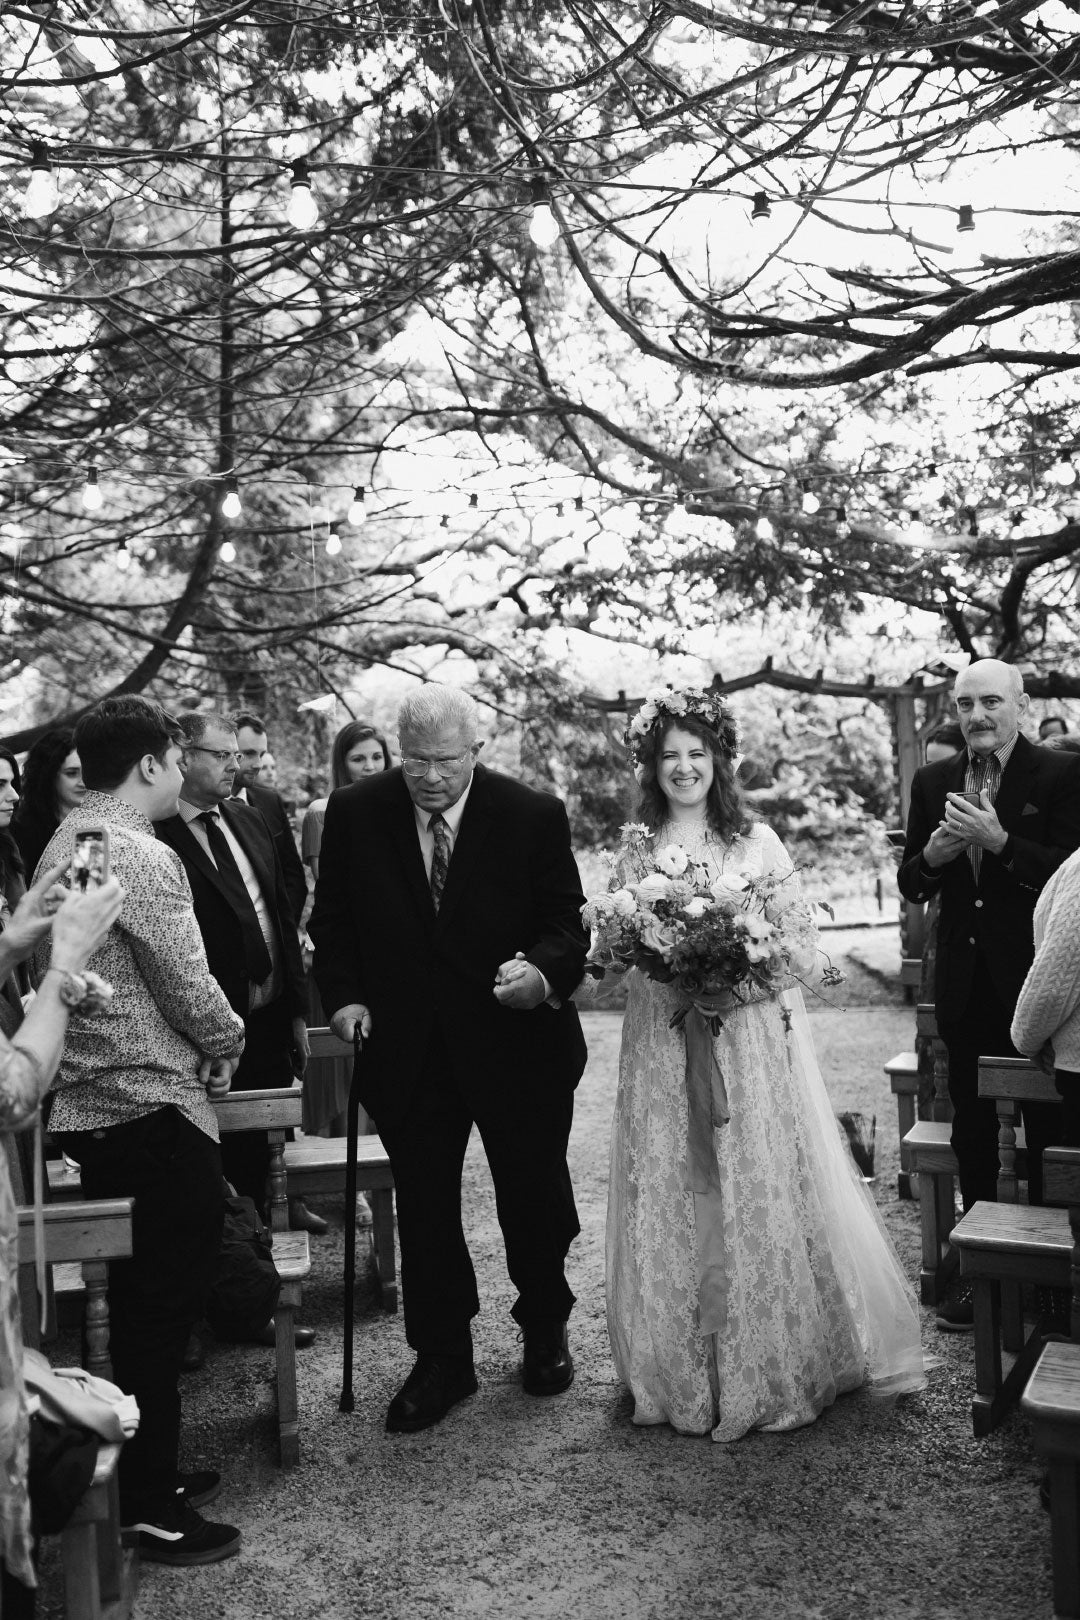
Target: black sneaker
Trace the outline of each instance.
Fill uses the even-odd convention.
[[[974,1331],[974,1317],[973,1292],[970,1282],[961,1282],[949,1298],[938,1307],[935,1320],[936,1326],[940,1331],[965,1333]]]
[[[192,1472],[178,1471],[177,1497],[182,1497],[192,1508],[199,1508],[215,1500],[220,1494],[222,1486],[220,1473],[213,1470],[199,1470]]]
[[[182,1496],[178,1496],[176,1506],[153,1520],[141,1520],[123,1527],[125,1531],[136,1533],[139,1554],[142,1560],[176,1566],[192,1566],[220,1561],[237,1553],[241,1543],[241,1532],[234,1527],[205,1520]]]

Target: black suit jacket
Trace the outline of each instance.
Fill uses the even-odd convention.
[[[281,867],[294,923],[298,927],[307,901],[308,889],[306,870],[300,856],[286,807],[280,795],[272,789],[256,785],[246,789],[249,803],[263,818],[270,830]]]
[[[1011,839],[1000,857],[983,851],[978,888],[965,852],[929,876],[921,852],[945,814],[946,793],[963,791],[968,753],[921,768],[914,777],[905,846],[898,878],[902,894],[911,901],[924,901],[941,892],[934,994],[939,1017],[959,1016],[967,1003],[977,951],[981,952],[1003,1004],[1011,1014],[1033,957],[1032,914],[1040,892],[1051,874],[1080,843],[1080,757],[1035,746],[1020,735],[1003,773],[995,803],[998,820]]]
[[[416,1081],[435,1051],[444,1053],[465,1096],[475,1104],[507,1102],[542,1109],[546,1092],[577,1085],[587,1055],[576,1009],[568,999],[582,977],[588,941],[580,917],[583,901],[565,809],[559,800],[477,765],[461,822],[438,915],[432,905],[413,809],[400,767],[334,792],[328,802],[314,906],[308,928],[315,945],[314,974],[327,1015],[352,1002],[370,1008],[374,1027],[361,1061],[362,1101],[377,1122],[403,1118]],[[500,1005],[492,994],[496,969],[520,950],[542,971],[563,1005],[516,1012]]]
[[[221,986],[234,1010],[247,1020],[249,984],[244,968],[244,946],[240,924],[216,867],[182,817],[178,815],[156,824],[157,836],[180,855],[191,885],[196,916],[203,938],[211,973]],[[304,1015],[306,1008],[305,978],[299,942],[281,868],[269,829],[259,813],[240,802],[226,800],[217,808],[251,861],[274,921],[284,975],[283,996],[291,1018]]]

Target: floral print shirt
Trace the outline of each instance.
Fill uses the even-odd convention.
[[[108,1128],[172,1104],[212,1140],[219,1140],[215,1112],[197,1075],[202,1056],[221,1057],[242,1042],[244,1027],[210,973],[186,874],[179,856],[155,837],[152,823],[140,811],[112,794],[89,790],[82,804],[66,816],[41,857],[39,873],[68,859],[77,829],[104,824],[110,833],[110,867],[126,891],[120,917],[87,965],[115,989],[108,1009],[88,1017],[73,1011],[57,1078],[48,1128],[55,1134]],[[34,957],[38,975],[48,966],[48,943]]]

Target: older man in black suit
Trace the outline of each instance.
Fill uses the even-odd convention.
[[[187,872],[211,972],[245,1023],[245,1054],[233,1078],[233,1089],[286,1088],[305,1067],[309,1050],[305,1017],[306,996],[303,965],[291,906],[271,834],[259,813],[230,797],[236,758],[236,738],[229,721],[211,713],[184,714],[179,723],[186,740],[180,766],[184,777],[177,815],[157,824],[157,833],[180,857]],[[221,1144],[226,1179],[263,1208],[269,1154],[265,1133],[231,1133]],[[327,1229],[322,1219],[300,1206],[291,1211],[294,1223],[319,1232]]]
[[[557,1395],[574,1375],[565,1326],[575,1299],[565,1278],[565,1258],[579,1227],[566,1159],[575,1090],[587,1057],[576,1011],[569,999],[582,974],[587,943],[580,916],[583,899],[562,802],[478,765],[477,706],[461,691],[429,684],[404,703],[398,718],[403,765],[332,793],[328,806],[311,927],[315,977],[334,1030],[347,1041],[358,1023],[365,1037],[362,1098],[389,1152],[397,1196],[406,1336],[418,1360],[387,1412],[388,1429],[409,1432],[439,1421],[453,1404],[475,1391],[470,1322],[479,1309],[476,1281],[462,1227],[460,1199],[462,1164],[472,1124],[479,1128],[492,1174],[509,1273],[519,1292],[512,1313],[524,1333],[524,1387],[532,1395]]]
[[[978,1098],[977,1064],[980,1055],[1014,1054],[1009,1029],[1020,989],[1033,958],[1032,912],[1044,883],[1080,842],[1080,759],[1032,745],[1018,730],[1029,703],[1018,669],[997,659],[975,661],[956,678],[954,699],[966,745],[958,756],[922,768],[914,779],[905,847],[899,874],[900,891],[913,902],[941,895],[935,982],[936,1022],[949,1054],[949,1088],[954,1110],[952,1137],[965,1209],[997,1197],[997,1123],[994,1103]],[[1029,1152],[1029,1199],[1041,1202],[1041,1149],[1050,1142],[1059,1110],[1056,1104],[1040,1104],[1024,1110]],[[938,1311],[938,1327],[955,1331],[971,1329],[974,1313],[966,1291]]]

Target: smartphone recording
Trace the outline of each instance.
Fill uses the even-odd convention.
[[[82,828],[75,834],[70,871],[72,888],[84,893],[105,883],[109,875],[109,836],[106,827]]]

